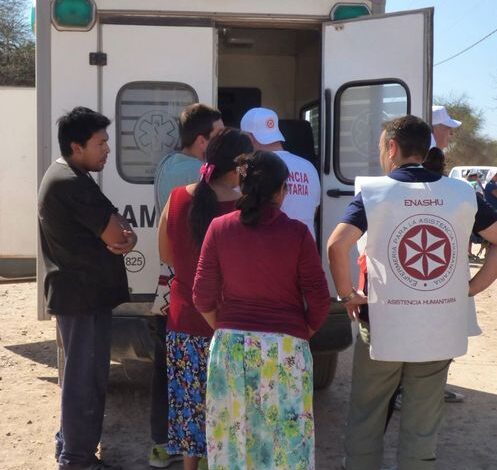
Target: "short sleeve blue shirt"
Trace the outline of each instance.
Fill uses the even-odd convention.
[[[394,170],[388,176],[393,179],[402,182],[433,182],[439,180],[441,176],[425,169],[419,166],[415,167],[401,167]],[[361,193],[358,193],[354,198],[347,208],[340,222],[353,225],[360,229],[363,233],[367,231],[367,219]],[[472,232],[477,233],[487,228],[497,221],[497,214],[490,205],[481,198],[476,198],[478,207]]]

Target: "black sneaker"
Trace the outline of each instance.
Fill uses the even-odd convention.
[[[122,466],[118,465],[115,465],[107,463],[95,457],[95,461],[86,469],[89,470],[122,470]]]
[[[122,467],[119,465],[115,465],[109,464],[95,457],[94,461],[89,464],[59,464],[59,470],[122,470]]]

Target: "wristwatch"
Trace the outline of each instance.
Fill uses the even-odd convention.
[[[339,303],[346,303],[356,296],[357,292],[355,288],[352,288],[352,289],[351,293],[343,297],[337,296]]]

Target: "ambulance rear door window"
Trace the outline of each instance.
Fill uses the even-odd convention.
[[[198,96],[194,89],[187,84],[174,82],[130,82],[123,86],[118,93],[116,99],[116,154],[117,168],[121,177],[128,182],[149,184],[153,183],[156,166],[164,156],[180,147],[179,124],[179,117],[182,110],[187,106],[198,101]]]
[[[343,183],[353,185],[356,176],[377,176],[383,174],[379,160],[378,144],[383,122],[405,115],[410,113],[410,94],[407,85],[400,80],[387,79],[381,80],[354,82],[345,83],[337,92],[334,103],[334,120],[333,165],[336,176]]]

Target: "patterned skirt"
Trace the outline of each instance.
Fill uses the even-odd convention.
[[[208,368],[206,405],[206,427],[208,460],[209,470],[314,470],[314,435],[312,357],[307,341],[286,334],[254,332],[220,329],[215,332],[210,348]]]
[[[181,454],[194,457],[201,457],[206,456],[205,418],[205,397],[207,370],[207,360],[209,348],[210,338],[200,337],[171,331],[167,331],[166,340],[166,351],[169,407],[168,414],[168,436],[167,451],[171,454]]]

